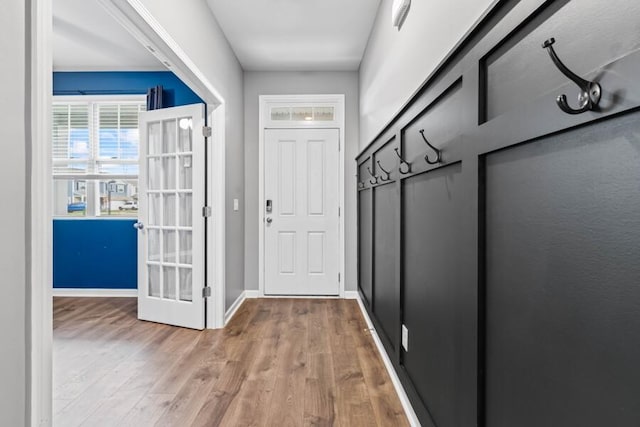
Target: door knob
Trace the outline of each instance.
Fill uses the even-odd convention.
[[[271,217],[267,217],[266,220],[266,221],[268,224],[272,223],[273,219]]]
[[[139,230],[142,230],[144,228],[144,224],[141,222],[137,222],[133,224],[133,227]]]

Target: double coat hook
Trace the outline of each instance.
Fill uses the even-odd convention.
[[[371,177],[375,178],[375,181],[372,181],[370,178],[369,182],[372,184],[370,185],[376,185],[378,182],[378,177],[375,175],[373,173],[370,168],[371,167],[367,167],[367,170]]]
[[[562,73],[576,84],[581,89],[578,98],[579,106],[576,110],[568,105],[566,94],[559,95],[556,100],[557,104],[562,111],[569,114],[579,114],[596,108],[600,100],[601,96],[601,87],[597,82],[589,81],[581,78],[566,67],[558,57],[553,47],[556,39],[550,38],[543,43],[542,47],[546,49],[553,62]]]
[[[394,148],[394,150],[397,156],[400,160],[400,165],[398,169],[399,172],[404,175],[410,173],[411,171],[411,164],[407,162],[404,159],[400,154],[398,148]],[[406,166],[406,169],[403,169],[403,166]]]
[[[433,165],[441,163],[442,159],[442,150],[439,149],[434,146],[430,143],[429,142],[424,135],[424,129],[419,130],[419,131],[424,141],[432,150],[436,152],[436,158],[437,159],[433,160],[430,159],[428,154],[425,155],[425,160],[428,164]]]
[[[384,178],[380,177],[381,181],[385,182],[390,181],[390,175],[391,177],[390,171],[385,170],[382,166],[379,160],[376,160],[376,162],[380,170],[386,174],[386,178]]]

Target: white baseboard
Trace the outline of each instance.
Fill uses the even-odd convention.
[[[344,294],[344,299],[357,299],[359,298],[359,294],[358,291],[345,291]]]
[[[325,296],[303,295],[264,295],[258,290],[244,290],[244,297],[248,299],[249,298],[290,298],[313,299],[338,298],[338,296]],[[344,291],[344,299],[358,299],[359,295],[358,291]]]
[[[52,293],[53,297],[138,297],[138,289],[101,289],[67,288],[53,288]]]
[[[243,291],[233,303],[226,312],[224,318],[224,326],[226,326],[241,305],[247,297],[247,291]]]
[[[245,298],[258,298],[262,297],[262,296],[259,290],[246,290],[244,291],[245,295]]]
[[[411,426],[420,427],[421,425],[396,372],[391,361],[388,356],[384,347],[363,304],[358,292],[356,290],[356,299],[370,331],[374,341],[399,398]],[[345,299],[347,297],[345,291]]]

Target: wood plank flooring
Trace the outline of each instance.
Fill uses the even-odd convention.
[[[136,298],[54,298],[54,425],[60,427],[87,426],[300,426],[404,426],[409,425],[356,301],[332,299],[250,299],[245,301],[227,327],[221,330],[196,331],[136,320]]]

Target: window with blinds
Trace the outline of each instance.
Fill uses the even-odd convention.
[[[137,210],[137,188],[139,145],[138,114],[145,109],[145,97],[122,99],[97,99],[84,97],[80,100],[54,97],[52,123],[52,154],[54,189],[54,216],[133,216]]]
[[[54,104],[52,121],[53,129],[52,140],[53,168],[54,174],[65,173],[70,173],[87,174],[87,162],[91,156],[90,149],[89,104]]]
[[[111,102],[53,103],[53,122],[52,139],[53,169],[54,175],[99,175],[138,176],[138,114],[146,108],[144,101],[137,102],[133,101],[124,102],[110,101]]]

